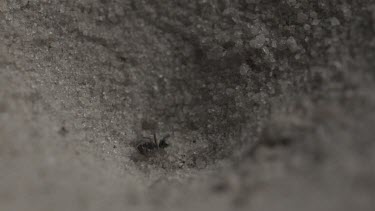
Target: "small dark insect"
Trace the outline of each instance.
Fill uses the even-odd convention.
[[[62,126],[58,132],[61,136],[66,136],[68,133],[69,132],[66,128],[66,127],[63,126],[63,128]]]
[[[137,149],[139,152],[141,154],[146,156],[151,154],[161,149],[163,149],[169,146],[169,145],[166,141],[170,136],[171,135],[167,135],[160,140],[158,141],[156,136],[154,133],[153,140],[150,138],[145,138],[150,140],[149,141],[143,142],[137,145]]]

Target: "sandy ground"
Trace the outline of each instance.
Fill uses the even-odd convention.
[[[156,1],[150,0],[79,0],[75,1],[49,0],[0,0],[0,210],[215,210],[341,210],[375,210],[375,92],[375,4],[368,0],[283,0],[279,1],[237,0]],[[159,138],[169,134],[168,147],[145,156],[138,152],[136,145],[153,137],[154,133]]]

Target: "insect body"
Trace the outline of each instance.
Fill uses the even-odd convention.
[[[169,145],[166,141],[166,139],[170,137],[170,135],[167,135],[159,141],[157,139],[156,135],[154,134],[153,138],[153,142],[150,137],[149,139],[148,137],[149,141],[143,142],[137,145],[137,150],[138,150],[140,154],[147,156],[160,150],[161,149],[163,149],[169,146]]]

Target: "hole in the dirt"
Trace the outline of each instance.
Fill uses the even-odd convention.
[[[243,93],[243,87],[238,87],[238,79],[242,80],[238,71],[233,71],[227,68],[238,68],[237,63],[222,66],[197,61],[194,56],[197,49],[193,46],[178,46],[177,49],[186,48],[183,56],[179,51],[171,52],[170,59],[174,62],[179,61],[183,63],[172,64],[181,68],[180,72],[174,69],[158,67],[157,73],[148,79],[150,84],[143,87],[144,102],[138,106],[142,108],[138,125],[138,141],[144,136],[151,137],[153,133],[162,134],[171,133],[170,146],[163,150],[163,155],[152,155],[148,157],[136,151],[131,159],[137,163],[148,164],[168,169],[191,168],[202,169],[214,163],[231,155],[233,146],[236,142],[234,137],[239,137],[241,126],[244,122],[241,109],[244,105],[237,101]],[[178,36],[176,35],[173,45],[192,45],[178,42]]]
[[[235,208],[266,210],[299,210],[304,205],[316,204],[320,208],[340,208],[372,203],[373,170],[365,164],[373,163],[373,100],[373,82],[366,83],[367,73],[357,79],[355,72],[362,74],[362,65],[370,69],[365,60],[373,56],[372,50],[363,56],[360,44],[371,45],[362,37],[373,34],[357,30],[356,23],[369,32],[371,17],[362,18],[355,13],[370,15],[371,7],[355,6],[361,1],[333,1],[318,8],[319,4],[330,1],[243,1],[214,0],[204,1],[106,0],[50,1],[6,0],[15,9],[9,9],[1,3],[0,40],[5,41],[4,48],[0,42],[0,67],[5,68],[0,74],[5,96],[0,103],[1,134],[0,149],[2,179],[0,200],[7,208],[9,202],[21,207],[39,210],[57,207],[73,210],[95,209],[124,210],[140,205],[139,209],[217,209],[230,210]],[[346,110],[333,115],[315,109],[319,105],[325,107],[334,104],[333,110]],[[337,71],[330,67],[308,71],[312,65],[329,66],[325,61],[330,61]],[[40,92],[40,100],[27,97],[30,90]],[[355,67],[344,67],[354,59],[365,63]],[[142,141],[143,137],[150,138],[145,143],[132,145],[133,141]],[[355,39],[351,48],[342,40]],[[56,118],[58,122],[50,121],[49,117]],[[168,133],[171,138],[162,141]],[[150,191],[153,187],[161,192]]]

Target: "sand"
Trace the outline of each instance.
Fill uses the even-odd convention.
[[[321,0],[317,1],[297,0],[269,1],[250,0],[244,1],[208,0],[204,1],[102,0],[63,1],[59,0],[0,0],[0,211],[81,210],[278,210],[374,210],[375,180],[375,71],[375,4],[368,0],[346,1]],[[158,139],[170,134],[167,147],[146,155],[137,152],[137,144],[152,140],[154,133]]]

